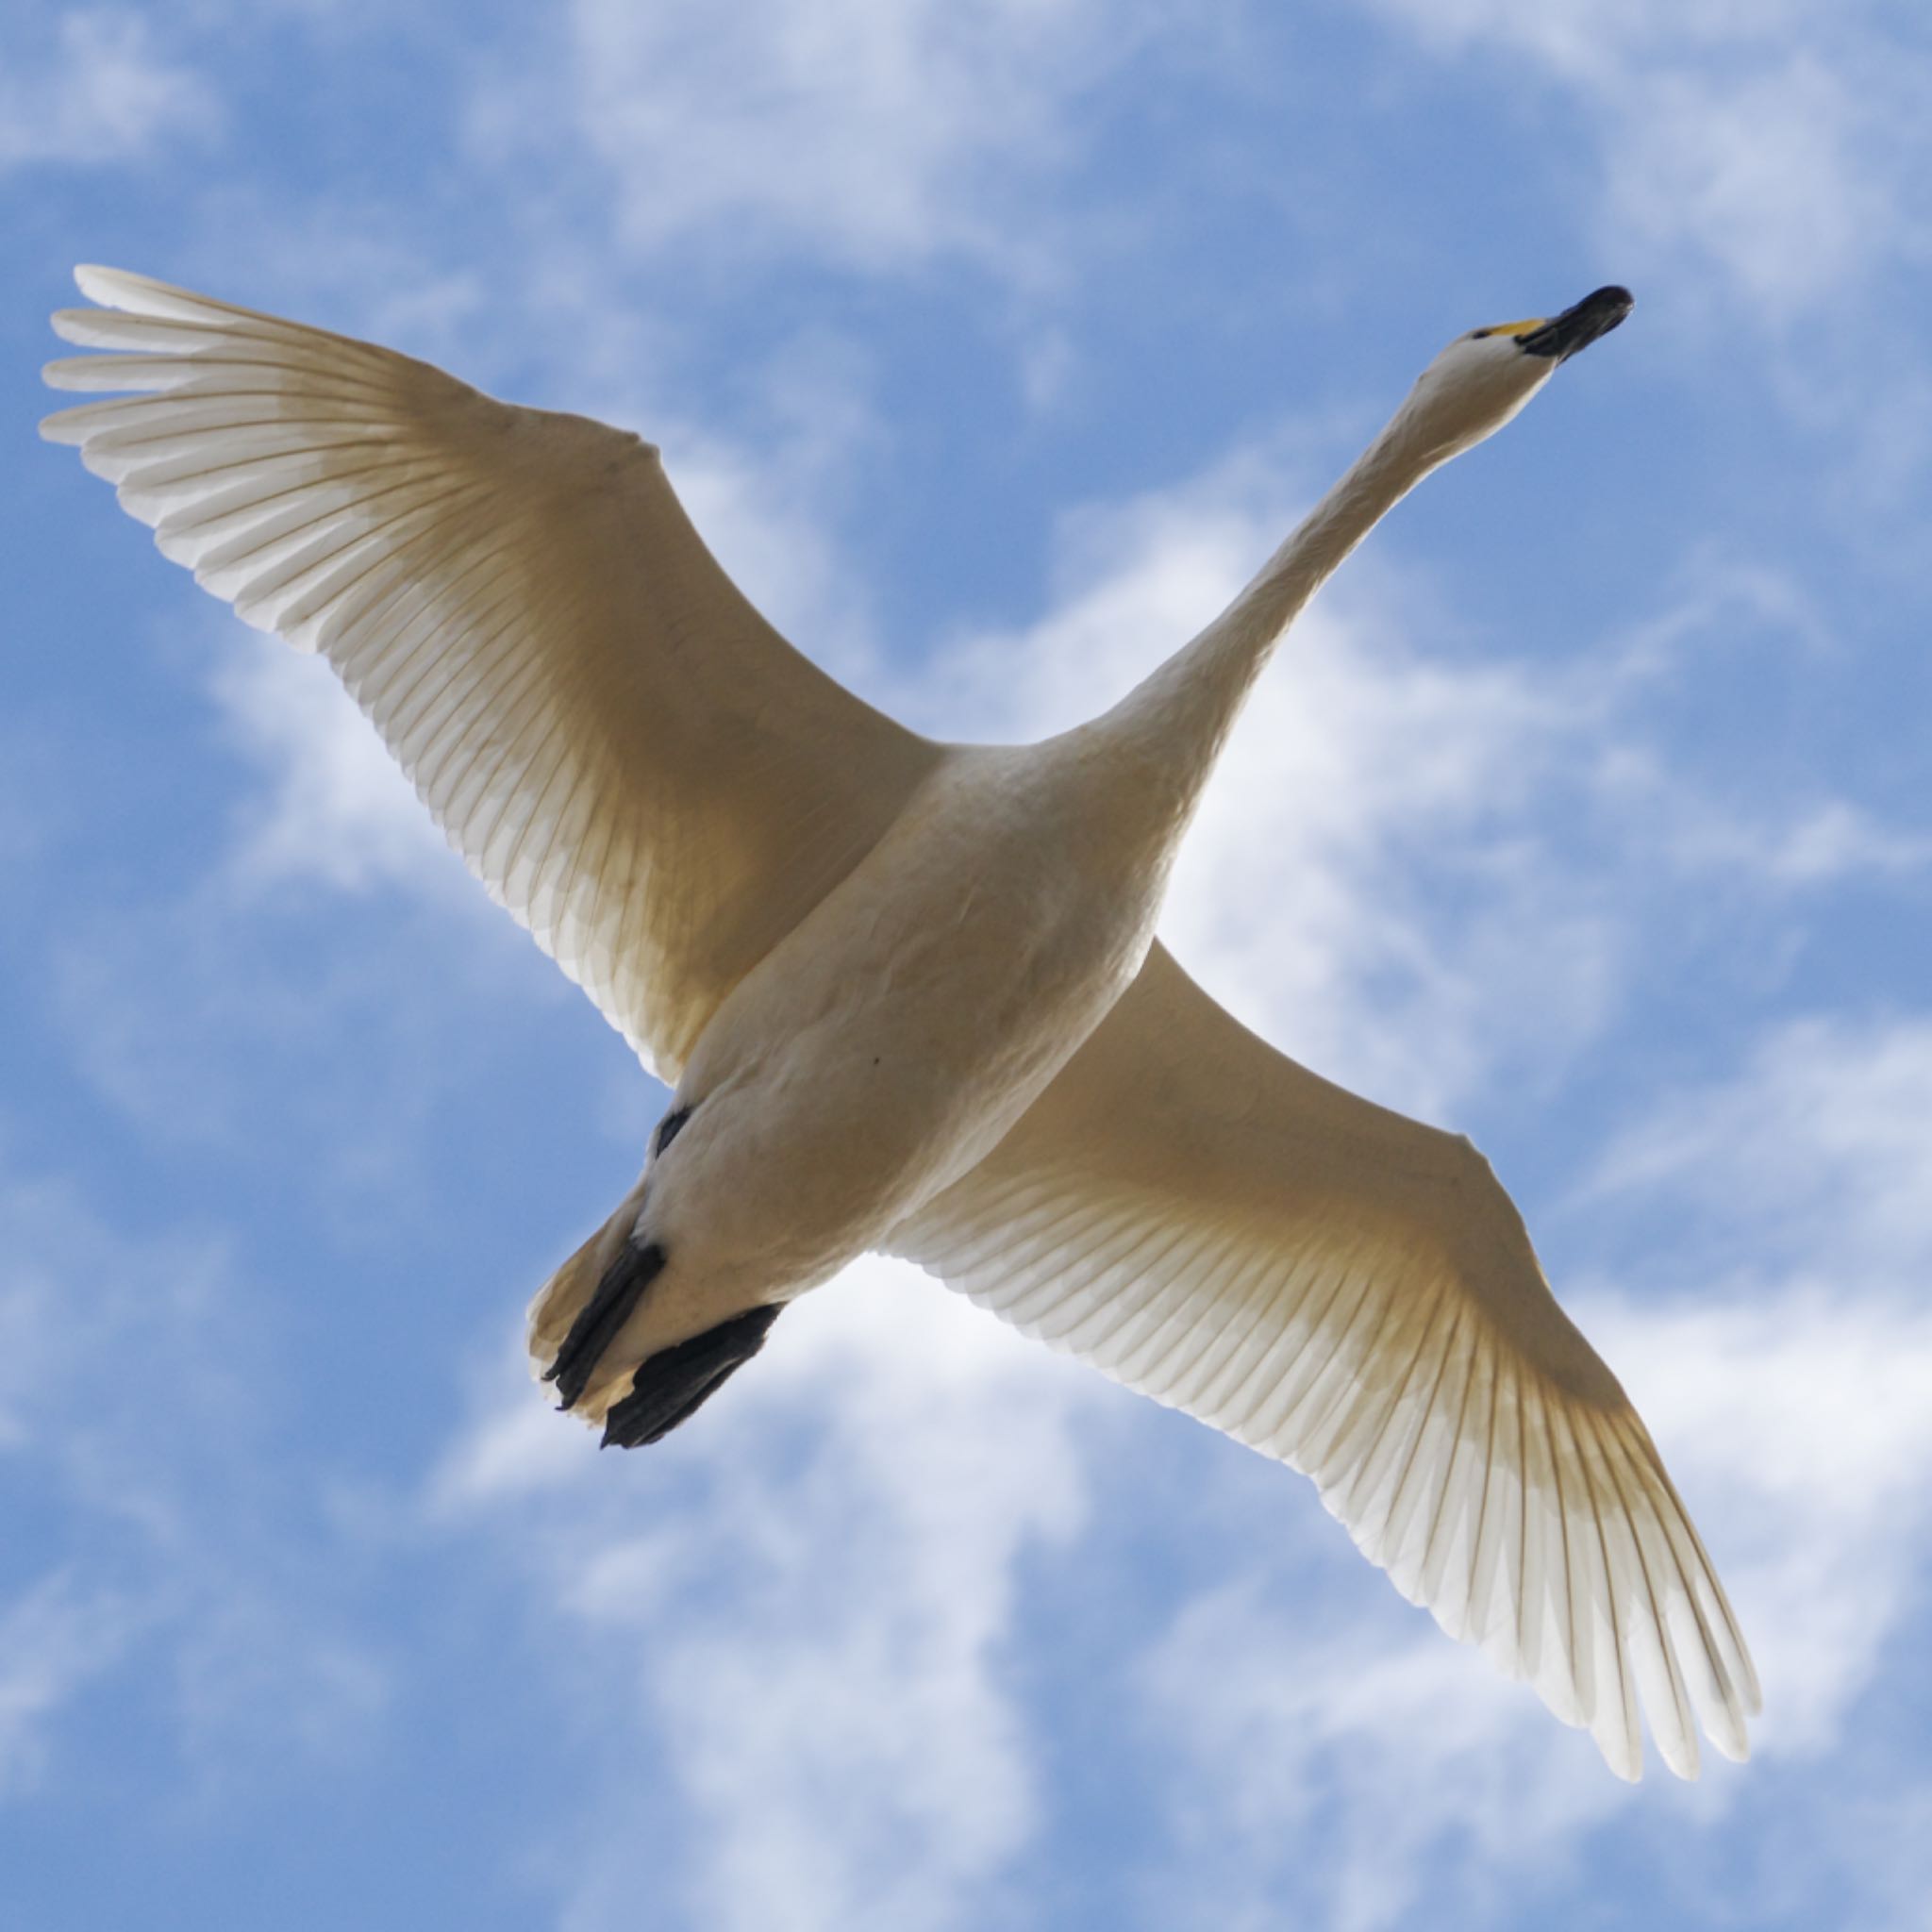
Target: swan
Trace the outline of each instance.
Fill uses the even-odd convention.
[[[1724,1591],[1647,1431],[1613,1374],[1555,1302],[1513,1204],[1472,1143],[1352,1096],[1249,1034],[1193,983],[1154,935],[1170,867],[1222,745],[1284,629],[1370,528],[1428,473],[1509,422],[1565,360],[1624,321],[1631,296],[1607,286],[1558,314],[1462,333],[1428,365],[1391,421],[1224,613],[1104,715],[1035,746],[947,746],[908,732],[844,690],[777,636],[726,576],[686,518],[652,444],[586,418],[503,405],[421,360],[121,272],[87,266],[56,332],[92,351],[47,365],[54,388],[119,392],[43,422],[239,617],[329,660],[466,863],[674,1091],[634,1188],[538,1293],[528,1320],[532,1366],[569,1409],[626,1448],[663,1438],[761,1348],[781,1307],[870,1249],[906,1257],[1023,1330],[1307,1474],[1361,1550],[1453,1637],[1479,1644],[1632,1780],[1641,1773],[1641,1699],[1664,1763],[1695,1776],[1699,1733],[1740,1759],[1759,1686]]]

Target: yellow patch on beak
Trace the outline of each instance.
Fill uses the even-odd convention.
[[[1472,332],[1478,339],[1492,336],[1519,337],[1543,326],[1548,318],[1532,318],[1489,326]]]

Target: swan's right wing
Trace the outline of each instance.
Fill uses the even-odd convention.
[[[1695,1716],[1727,1757],[1746,1755],[1745,1714],[1759,1707],[1757,1677],[1719,1581],[1645,1428],[1614,1377],[1552,1297],[1515,1208],[1470,1143],[1389,1112],[1316,1077],[1239,1025],[1158,946],[1118,1006],[989,1158],[896,1230],[891,1245],[1031,1335],[1307,1473],[1359,1547],[1454,1637],[1477,1643],[1569,1723],[1588,1725],[1615,1771],[1634,1779],[1641,1765],[1637,1690],[1670,1768],[1696,1774]]]
[[[872,848],[941,753],[871,708],[791,649],[738,591],[690,525],[651,446],[595,421],[503,405],[414,358],[114,271],[84,268],[75,278],[100,308],[61,312],[54,325],[70,341],[114,352],[51,363],[46,379],[58,388],[151,392],[61,411],[42,425],[48,438],[73,442],[171,557],[248,622],[327,658],[471,868],[668,1082],[724,994]]]

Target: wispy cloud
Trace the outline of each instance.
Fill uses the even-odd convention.
[[[1001,1655],[1017,1619],[1022,1564],[1079,1528],[1087,1488],[1073,1421],[1102,1391],[1070,1365],[1032,1348],[902,1265],[869,1259],[785,1314],[757,1374],[658,1456],[625,1466],[594,1455],[589,1436],[544,1411],[516,1360],[488,1377],[479,1414],[433,1477],[430,1507],[489,1534],[538,1587],[554,1674],[591,1762],[605,1765],[572,1922],[588,1928],[628,1923],[636,1908],[628,1845],[666,1800],[635,1774],[640,1751],[670,1779],[682,1820],[659,1879],[691,1899],[695,1919],[720,1927],[926,1931],[984,1922],[979,1906],[1041,1823],[1034,1748]]]
[[[1677,1477],[1717,1536],[1726,1576],[1767,1688],[1767,1708],[1754,1742],[1765,1759],[1830,1757],[1838,1749],[1907,1619],[1924,1612],[1932,1515],[1922,1474],[1932,1459],[1932,1317],[1873,1289],[1841,1259],[1754,1287],[1748,1300],[1708,1298],[1701,1308],[1579,1298],[1579,1317],[1614,1360],[1669,1451]],[[1848,1214],[1849,1245],[1874,1238]]]
[[[294,876],[317,878],[339,889],[359,889],[377,879],[409,878],[426,885],[463,884],[462,869],[380,740],[324,661],[301,656],[238,625],[226,627],[225,646],[213,663],[210,689],[238,750],[258,768],[263,791],[237,826],[237,845],[230,861],[240,883],[261,885]]]
[[[219,1787],[265,1757],[332,1755],[369,1740],[387,1706],[385,1674],[327,1602],[326,1562],[281,1542],[274,1532],[292,1500],[259,1457],[266,1354],[262,1328],[237,1298],[222,1244],[151,1226],[135,1241],[104,1224],[73,1187],[0,1171],[0,1496],[60,1515],[58,1552],[30,1553],[11,1601],[0,1601],[0,1796],[46,1775],[91,1775],[83,1752],[55,1762],[43,1746],[50,1720],[92,1685],[112,1683],[125,1707],[161,1722],[187,1783]]]
[[[207,136],[219,122],[219,104],[203,75],[159,47],[147,16],[117,8],[77,8],[50,16],[37,35],[25,31],[26,11],[17,14],[4,67],[0,67],[0,172],[33,163],[100,165],[142,158],[168,141]]]
[[[1442,54],[1490,53],[1540,70],[1584,108],[1594,155],[1604,244],[1633,262],[1632,275],[1688,262],[1720,270],[1741,298],[1782,323],[1847,299],[1847,286],[1876,271],[1923,256],[1931,236],[1915,187],[1932,149],[1921,111],[1927,65],[1884,27],[1882,9],[1852,5],[1826,12],[1782,4],[1752,8],[1717,0],[1680,5],[1538,5],[1520,0],[1378,0],[1381,8]]]
[[[1609,1147],[1595,1183],[1598,1191],[1660,1198],[1690,1213],[1682,1236],[1724,1247],[1747,1230],[1757,1265],[1844,1277],[1857,1292],[1916,1293],[1932,1253],[1932,1019],[1907,1014],[1888,1019],[1809,1018],[1785,1021],[1764,1036],[1736,1076],[1681,1093]]]
[[[641,252],[702,232],[711,252],[800,253],[871,268],[908,268],[959,255],[1034,276],[1052,266],[1037,242],[1028,253],[1003,219],[1019,194],[1078,159],[1083,137],[1068,108],[1134,52],[1157,24],[1153,10],[1065,0],[1032,6],[1013,0],[912,0],[889,8],[856,0],[801,9],[764,0],[722,13],[691,0],[640,9],[616,0],[577,0],[571,18],[573,117],[616,189],[622,242]],[[514,86],[478,109],[485,141],[516,142]]]
[[[71,1574],[54,1572],[32,1584],[10,1602],[0,1602],[0,1799],[13,1798],[37,1783],[44,1769],[48,1730],[62,1706],[93,1679],[114,1669],[144,1618],[135,1602],[110,1590],[79,1587]]]
[[[1606,208],[1610,246],[1632,249],[1640,262],[1666,264],[1682,256],[1707,257],[1729,275],[1743,297],[1786,317],[1843,298],[1847,283],[1913,244],[1920,218],[1904,194],[1914,140],[1900,126],[1884,145],[1874,142],[1874,104],[1857,73],[1838,72],[1817,56],[1779,54],[1763,62],[1748,57],[1742,72],[1683,70],[1652,75],[1617,90],[1607,142]]]
[[[1526,1690],[1498,1686],[1479,1656],[1445,1643],[1431,1626],[1408,1636],[1402,1619],[1322,1604],[1320,1564],[1306,1560],[1284,1577],[1276,1561],[1196,1596],[1141,1660],[1136,1688],[1156,1726],[1167,1842],[1148,1849],[1146,1881],[1215,1925],[1257,1932],[1289,1917],[1356,1932],[1411,1923],[1429,1889],[1456,1898],[1466,1923],[1485,1923],[1484,1906],[1523,1891],[1525,1868],[1558,1865],[1577,1834],[1631,1802],[1579,1737],[1557,1729]]]

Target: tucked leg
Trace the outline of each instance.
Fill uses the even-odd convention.
[[[758,1353],[779,1310],[776,1305],[752,1308],[645,1360],[637,1370],[630,1393],[608,1410],[602,1445],[630,1448],[658,1441],[695,1412],[740,1366]]]
[[[581,1397],[604,1352],[629,1317],[642,1294],[665,1265],[665,1252],[654,1242],[637,1246],[627,1242],[598,1282],[598,1286],[575,1318],[544,1378],[556,1382],[564,1410],[573,1407]]]

